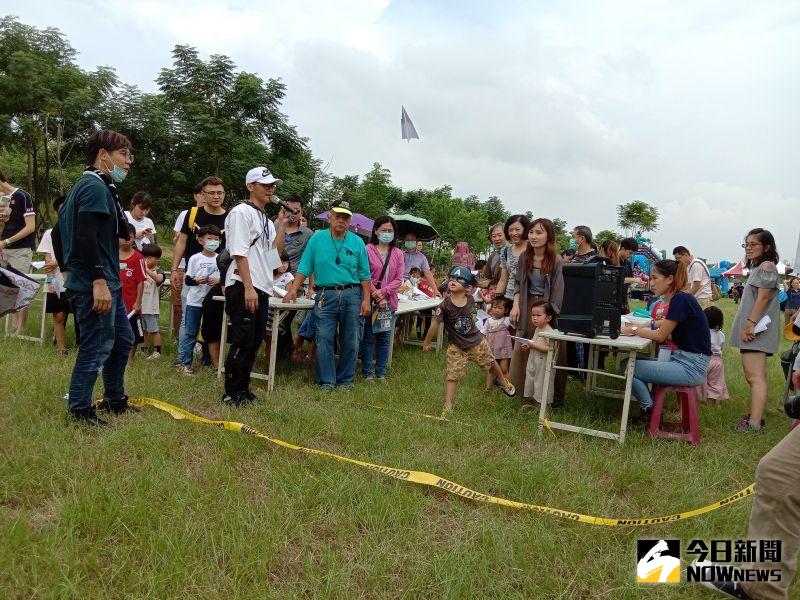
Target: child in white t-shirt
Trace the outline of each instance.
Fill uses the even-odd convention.
[[[125,212],[125,216],[135,229],[134,245],[136,250],[140,251],[145,245],[155,243],[156,239],[155,226],[154,222],[148,216],[150,212],[152,204],[152,198],[145,192],[140,191],[135,193],[131,199],[131,209]]]
[[[145,339],[141,347],[143,353],[152,345],[153,350],[147,360],[156,360],[161,356],[162,346],[159,321],[160,313],[160,294],[159,289],[166,279],[163,270],[158,266],[158,262],[162,255],[162,249],[156,244],[146,244],[143,248],[141,253],[144,259],[147,278],[145,282],[142,297],[142,308],[141,321]]]
[[[210,289],[220,281],[220,274],[216,261],[217,255],[216,251],[220,244],[220,229],[214,225],[208,225],[199,228],[197,233],[198,241],[203,248],[202,252],[192,255],[188,261],[184,280],[184,284],[190,288],[187,294],[186,312],[184,318],[184,336],[180,341],[179,364],[178,371],[189,376],[193,374],[192,365],[194,348],[200,328],[203,301]]]

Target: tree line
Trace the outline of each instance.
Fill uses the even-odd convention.
[[[145,189],[154,199],[153,215],[164,223],[191,203],[192,186],[207,175],[219,175],[227,184],[229,204],[244,195],[243,174],[255,164],[266,164],[284,180],[280,194],[300,193],[308,203],[310,216],[324,210],[332,199],[347,196],[354,210],[372,218],[388,212],[410,213],[427,218],[441,234],[438,262],[443,265],[457,241],[466,240],[479,253],[488,247],[488,228],[510,215],[497,195],[481,201],[477,196],[457,197],[449,185],[431,189],[404,190],[392,183],[390,170],[376,162],[367,174],[338,176],[328,173],[323,162],[313,156],[308,142],[280,109],[287,90],[280,78],[265,78],[238,69],[229,56],[213,55],[204,61],[195,48],[179,44],[172,50],[172,63],[158,72],[156,92],[145,92],[120,80],[113,68],[105,65],[89,71],[76,65],[77,52],[62,33],[54,27],[39,29],[8,15],[0,20],[0,164],[8,177],[31,192],[37,203],[37,225],[44,229],[52,224],[51,200],[66,192],[84,168],[83,144],[96,128],[111,128],[128,135],[134,147],[135,163],[121,190],[123,197]],[[636,209],[620,212],[619,226],[642,233],[657,228],[657,211],[641,202]],[[565,221],[556,220],[561,248],[570,244]],[[620,237],[612,230],[603,235]]]

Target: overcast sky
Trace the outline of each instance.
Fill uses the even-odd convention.
[[[800,103],[800,2],[772,0],[765,3],[735,0],[676,2],[525,2],[338,0],[227,1],[219,0],[37,1],[24,3],[0,0],[3,10],[37,26],[58,26],[77,48],[81,66],[112,65],[123,80],[152,91],[158,70],[169,63],[174,44],[193,44],[202,54],[225,53],[242,69],[285,80],[289,90],[283,109],[335,175],[366,173],[376,161],[390,169],[395,183],[407,189],[452,185],[457,195],[499,196],[509,210],[565,219],[571,226],[588,223],[593,229],[616,228],[616,204],[641,199],[662,209],[661,228],[651,236],[660,249],[685,244],[694,254],[714,260],[739,258],[743,234],[751,227],[763,226],[774,232],[782,256],[793,259],[800,226],[800,123],[797,116]],[[408,143],[400,140],[400,105],[406,107],[422,139]]]

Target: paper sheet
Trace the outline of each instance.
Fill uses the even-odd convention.
[[[767,315],[764,315],[758,322],[754,327],[753,331],[757,334],[766,331],[771,322],[771,318]]]

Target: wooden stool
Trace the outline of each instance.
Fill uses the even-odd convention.
[[[688,441],[693,445],[698,445],[700,441],[699,425],[697,407],[697,396],[695,387],[690,387],[666,385],[664,386],[654,385],[652,389],[653,407],[648,432],[651,437],[658,437],[676,440]],[[673,390],[680,402],[681,410],[681,422],[662,422],[663,405],[666,394],[668,390]],[[672,429],[669,432],[664,428]]]

